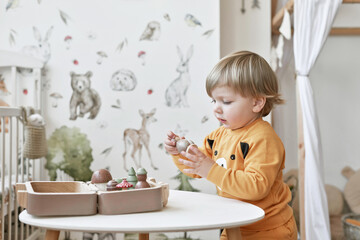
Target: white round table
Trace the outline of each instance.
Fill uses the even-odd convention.
[[[192,231],[224,228],[229,229],[256,222],[264,217],[264,211],[260,208],[251,204],[232,199],[220,197],[216,195],[193,192],[170,190],[170,193],[167,206],[159,211],[117,215],[100,215],[80,216],[38,217],[28,214],[25,209],[19,216],[20,221],[27,224],[47,229],[46,239],[57,239],[61,230],[71,231],[92,232],[110,232],[133,233],[140,233],[139,239],[148,239],[148,233],[155,232],[173,232]],[[120,202],[118,204],[127,204]]]

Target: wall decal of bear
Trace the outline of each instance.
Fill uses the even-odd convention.
[[[73,90],[72,96],[70,102],[70,120],[76,120],[77,117],[83,117],[86,113],[90,113],[88,119],[94,119],[97,115],[100,109],[101,105],[101,100],[99,94],[95,90],[91,88],[91,83],[90,79],[92,75],[91,71],[86,72],[88,73],[82,74],[77,74],[73,72],[70,73],[71,79],[71,86]],[[79,107],[79,113],[77,112]]]

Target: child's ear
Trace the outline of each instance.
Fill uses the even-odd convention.
[[[261,112],[265,105],[266,101],[266,97],[258,97],[253,99],[253,112],[257,113]]]

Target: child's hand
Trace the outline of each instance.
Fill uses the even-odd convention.
[[[164,142],[165,146],[165,150],[170,154],[174,155],[178,155],[179,153],[176,147],[176,140],[174,139],[179,138],[180,140],[179,136],[178,136],[171,131],[170,130],[167,134],[167,137]]]
[[[190,160],[181,159],[177,160],[181,163],[190,168],[187,168],[183,169],[183,173],[195,174],[200,176],[204,178],[206,178],[210,170],[215,162],[200,151],[196,146],[192,145],[189,148],[188,152],[181,151],[181,155],[182,155]]]

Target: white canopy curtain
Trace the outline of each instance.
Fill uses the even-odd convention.
[[[330,232],[328,208],[324,184],[322,149],[318,120],[314,102],[313,93],[308,75],[311,69],[314,64],[331,28],[332,23],[342,0],[295,0],[294,5],[294,50],[295,66],[297,74],[296,82],[297,81],[302,111],[302,116],[304,140],[305,152],[305,179],[304,188],[305,210],[305,236],[307,240],[320,239],[325,240],[330,238]]]

